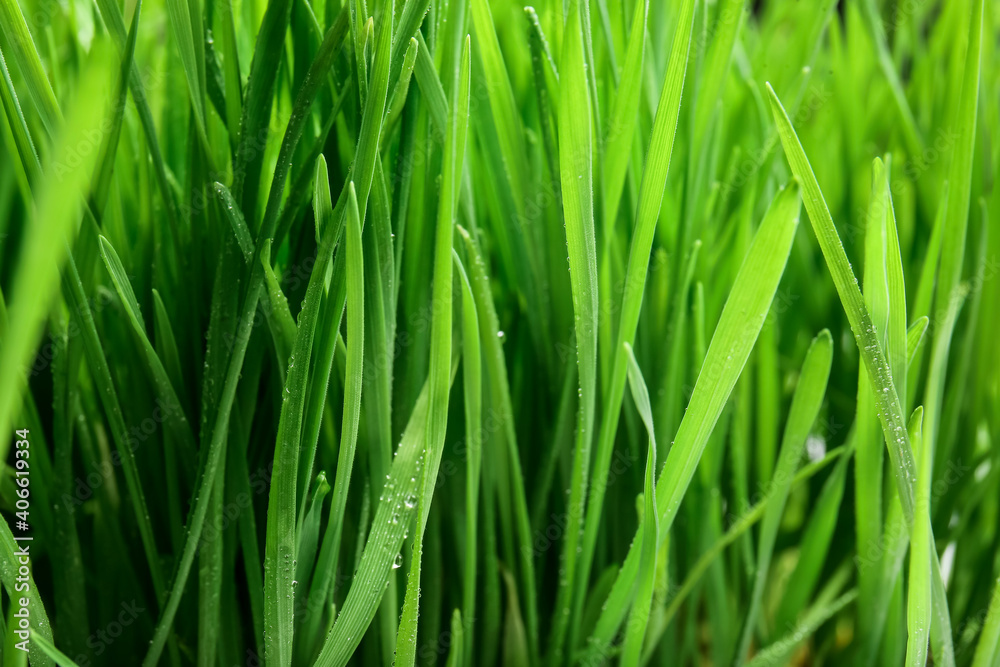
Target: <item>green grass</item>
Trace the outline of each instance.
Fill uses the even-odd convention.
[[[0,664],[8,665],[503,667],[731,665],[1000,666],[1000,262],[997,41],[1000,4],[984,0],[544,1],[530,8],[505,0],[0,0],[0,511]],[[28,611],[31,640],[18,648],[21,607]]]

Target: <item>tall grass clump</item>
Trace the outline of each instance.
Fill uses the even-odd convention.
[[[528,667],[724,665],[1000,666],[1000,197],[993,184],[1000,165],[1000,2],[981,0],[544,0],[534,7],[484,0],[0,0],[0,662],[4,666]]]

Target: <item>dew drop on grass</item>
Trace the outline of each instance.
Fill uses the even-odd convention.
[[[403,560],[402,553],[397,553],[392,565],[392,569],[397,569],[402,566]]]

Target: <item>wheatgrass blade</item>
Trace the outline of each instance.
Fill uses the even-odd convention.
[[[776,195],[749,248],[724,307],[686,410],[656,485],[661,540],[668,533],[706,443],[744,366],[769,309],[786,263],[797,224],[800,205],[798,184],[794,180]],[[628,610],[638,573],[639,551],[633,547],[629,551],[589,641],[588,655],[606,650]]]

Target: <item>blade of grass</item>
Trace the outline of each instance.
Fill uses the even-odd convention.
[[[330,558],[329,574],[336,576],[343,522],[356,447],[361,404],[364,348],[364,286],[362,273],[353,274],[348,271],[348,345],[344,409],[337,469],[331,502],[330,519],[327,530],[332,532],[329,550]],[[361,250],[361,238],[360,221],[355,192],[351,187],[351,201],[348,207],[348,251],[351,267],[356,271],[363,271],[363,254]],[[318,200],[316,214],[323,216],[332,215],[325,160],[321,158],[318,168],[316,183]],[[325,577],[320,586],[314,587],[310,595],[316,599],[326,599],[331,580]],[[310,617],[306,624],[306,642],[314,641],[319,621]]]
[[[995,664],[1000,653],[997,648],[1000,644],[1000,578],[994,584],[986,619],[975,650],[972,667],[988,667]]]
[[[730,526],[728,530],[706,549],[688,571],[682,584],[676,588],[656,626],[649,631],[652,642],[658,641],[683,603],[695,588],[705,573],[723,551],[745,533],[759,520],[764,516],[770,497],[765,497],[745,512]],[[834,460],[841,460],[847,448],[839,448],[831,451],[821,460],[804,466],[795,474],[790,488],[795,489],[802,483],[808,480]],[[647,651],[642,658],[646,664],[651,654]]]
[[[243,297],[239,322],[230,355],[203,474],[188,525],[188,536],[177,570],[169,600],[159,621],[144,662],[144,667],[153,667],[157,662],[174,619],[197,546],[206,513],[215,471],[220,462],[229,418],[248,343],[264,277],[263,267],[257,262],[252,261],[249,268],[250,274]],[[333,49],[331,45],[312,64],[295,102],[276,165],[269,204],[274,201],[272,212],[265,215],[255,252],[259,257],[267,243],[273,239],[276,225],[279,194],[283,189],[292,154],[298,141],[309,108],[321,84],[326,80],[324,58],[330,57]],[[363,117],[354,172],[363,194],[359,201],[359,209],[366,205],[381,129],[388,73],[388,45],[391,34],[391,20],[380,30],[376,61],[371,80],[378,82],[379,93],[371,95]],[[324,44],[340,43],[333,37],[346,31],[346,18],[339,18],[324,39]],[[271,12],[281,11],[274,3],[268,7],[265,25],[268,31],[274,28],[273,24],[281,19]],[[339,227],[333,235],[336,242],[343,227],[343,208],[338,200],[338,209],[334,213],[334,219]],[[239,200],[243,181],[234,180],[232,191],[235,199]],[[260,68],[251,68],[251,85],[255,77],[266,76]],[[247,107],[245,105],[243,129],[247,129]],[[259,49],[266,32],[257,39]],[[248,107],[253,97],[248,89]],[[261,145],[265,136],[258,135]],[[244,218],[248,211],[243,207]]]
[[[480,333],[474,295],[463,265],[457,253],[453,252],[455,269],[460,281],[462,297],[462,333],[463,399],[466,427],[466,470],[465,547],[463,577],[463,608],[465,612],[465,624],[462,628],[465,660],[464,665],[473,665],[476,612],[477,557],[478,551],[478,516],[482,437],[482,367]]]
[[[181,449],[181,462],[190,480],[195,477],[195,466],[197,459],[197,446],[190,424],[181,407],[180,401],[163,364],[148,338],[138,303],[125,270],[115,250],[104,236],[99,237],[101,255],[134,332],[144,352],[148,371],[158,394],[158,398],[166,409],[173,432],[178,439]]]
[[[66,258],[66,242],[78,219],[81,199],[87,188],[96,159],[96,150],[85,156],[77,155],[77,145],[96,129],[104,117],[108,72],[112,66],[105,50],[98,49],[83,75],[80,90],[88,92],[77,96],[67,123],[59,132],[52,149],[50,161],[45,165],[43,179],[38,189],[36,216],[32,225],[27,229],[9,291],[9,321],[19,323],[7,332],[0,354],[0,432],[8,433],[12,418],[18,410],[21,392],[25,385],[24,374],[41,333],[41,329],[57,289],[60,267]],[[6,460],[9,441],[4,439],[0,441],[0,460]]]
[[[884,451],[883,438],[878,420],[875,401],[867,367],[863,363],[859,364],[855,432],[855,511],[859,552],[867,552],[868,547],[880,542],[883,520],[883,495],[882,491]],[[871,195],[865,223],[863,281],[865,306],[872,317],[876,335],[888,356],[888,330],[890,309],[886,254],[887,238],[886,221],[889,204],[888,180],[882,160],[876,158],[872,165]],[[880,603],[875,600],[879,594],[877,572],[863,567],[859,572],[859,644],[873,651],[879,642],[880,631],[869,617]],[[894,383],[905,379],[894,376]]]
[[[925,665],[927,661],[931,621],[931,549],[935,548],[931,538],[930,513],[930,467],[922,437],[923,408],[918,406],[911,417],[909,428],[913,445],[920,458],[918,471],[916,509],[910,553],[907,599],[907,632],[906,665]]]
[[[591,103],[584,60],[580,3],[575,1],[570,4],[560,66],[561,73],[558,118],[560,177],[572,293],[580,398],[578,406],[571,486],[555,611],[549,643],[549,664],[561,664],[570,616],[579,549],[580,527],[583,522],[591,455],[592,430],[595,417],[597,361],[598,307],[597,263],[593,210]]]
[[[101,151],[97,169],[91,187],[91,210],[96,211],[103,211],[107,198],[127,100],[129,74],[133,66],[135,46],[137,40],[139,19],[141,11],[141,0],[134,7],[132,21],[123,51],[119,72],[115,82],[114,105],[111,110],[110,126],[101,142]]]
[[[207,127],[205,105],[206,86],[204,40],[201,9],[197,0],[167,0],[166,7],[172,34],[178,45],[178,52],[188,87],[190,104],[193,110],[198,135],[207,151],[210,144],[205,131]]]
[[[236,240],[247,262],[251,261],[254,249],[254,242],[238,205],[229,190],[222,183],[214,182],[214,189],[222,204],[227,219],[230,223]],[[320,237],[317,233],[317,244]]]
[[[269,661],[281,665],[291,665],[294,628],[295,527],[297,512],[297,476],[300,454],[302,425],[313,345],[326,274],[340,230],[338,225],[327,223],[310,279],[303,306],[298,318],[298,326],[285,384],[269,497],[264,571],[265,653]],[[349,292],[354,299],[363,299],[363,269],[358,259],[360,247],[360,222],[355,191],[351,183],[347,231],[349,244],[353,243],[348,270]],[[351,340],[348,372],[353,381],[360,381],[361,372],[359,351],[363,350],[363,332],[357,336],[357,328],[363,328],[363,305],[358,304],[357,316],[350,332],[360,340]],[[344,437],[341,442],[343,455],[345,441],[350,450],[338,466],[338,483],[342,471],[349,476],[352,465],[354,437]],[[324,178],[325,162],[320,160],[316,182],[319,188],[328,188],[328,178]],[[357,420],[356,409],[350,420],[345,420],[345,436],[353,430],[356,438]],[[346,499],[346,485],[338,486],[336,493]],[[327,193],[323,210],[330,210],[330,200]],[[352,361],[359,362],[356,369]]]
[[[673,43],[654,122],[641,183],[637,219],[630,250],[622,297],[622,311],[619,319],[618,338],[609,391],[604,403],[591,479],[603,481],[607,478],[623,399],[627,365],[623,355],[623,343],[633,344],[638,323],[651,250],[667,179],[679,114],[693,24],[694,0],[685,0],[679,12]],[[574,618],[579,619],[589,585],[591,565],[602,515],[604,490],[603,484],[595,484],[588,502],[579,571],[575,584]],[[666,520],[663,532],[668,532],[670,522]]]
[[[755,235],[724,307],[686,410],[657,482],[657,511],[659,515],[661,539],[668,533],[706,443],[741,372],[765,319],[785,266],[797,224],[800,205],[798,185],[794,181],[777,194]],[[607,649],[628,608],[638,572],[639,552],[633,546],[624,562],[589,642],[588,655],[599,654]]]
[[[744,663],[757,621],[774,547],[792,480],[806,440],[819,412],[826,390],[833,354],[833,341],[829,331],[823,330],[813,340],[804,360],[786,423],[777,466],[770,481],[768,492],[770,498],[761,529],[758,544],[756,566],[748,609],[744,618],[734,661],[737,666]]]
[[[641,520],[641,541],[640,576],[635,599],[626,628],[621,664],[625,667],[638,667],[649,620],[655,579],[658,545],[658,520],[654,485],[656,448],[652,414],[648,392],[640,369],[629,344],[624,343],[628,357],[628,371],[630,388],[636,405],[645,425],[649,439],[643,493],[644,509]]]
[[[416,499],[418,514],[411,561],[403,607],[396,643],[396,664],[402,667],[413,667],[416,658],[418,606],[423,539],[444,446],[447,423],[450,384],[449,369],[452,352],[452,242],[459,180],[464,160],[470,93],[471,59],[471,38],[465,37],[452,104],[442,170],[442,187],[435,235],[431,309],[435,314],[431,324],[430,368],[428,377],[429,409],[425,430],[426,453],[420,490]]]
[[[36,110],[39,115],[46,130],[50,136],[56,136],[59,132],[63,119],[55,94],[48,79],[18,2],[14,0],[3,0],[0,4],[0,20],[4,27],[6,42],[13,50],[15,60],[25,80],[29,95]]]
[[[821,249],[843,305],[859,348],[860,355],[868,372],[877,411],[883,429],[905,517],[913,517],[913,481],[915,477],[914,457],[906,434],[902,408],[886,358],[852,270],[813,171],[788,117],[772,88],[768,86],[772,110],[778,126],[779,135],[793,172],[802,183],[805,194],[804,203]]]
[[[498,459],[507,463],[509,488],[498,487],[497,492],[513,498],[516,540],[521,583],[521,593],[525,610],[528,639],[532,647],[537,646],[538,628],[537,596],[529,511],[517,440],[515,419],[498,321],[485,259],[471,235],[460,225],[456,225],[465,249],[478,316],[489,395],[494,404],[490,408],[500,422],[503,433],[503,451],[498,453]]]
[[[609,232],[615,223],[629,161],[634,132],[639,112],[639,96],[641,90],[648,4],[648,0],[639,0],[635,4],[624,67],[612,107],[605,143],[605,152],[603,200],[604,241],[608,241]]]

